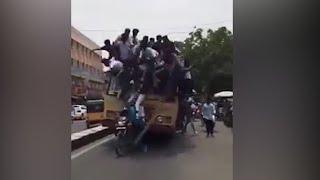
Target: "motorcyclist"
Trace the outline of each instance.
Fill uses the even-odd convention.
[[[144,138],[142,136],[141,139],[136,140],[138,139],[135,138],[139,138],[139,134],[142,133],[146,126],[145,125],[144,117],[142,116],[137,115],[137,111],[135,107],[135,104],[131,102],[129,105],[128,110],[128,119],[131,123],[134,129],[134,133],[135,141],[139,142],[137,143],[138,147],[140,147],[145,153],[147,150],[147,146],[144,142]]]

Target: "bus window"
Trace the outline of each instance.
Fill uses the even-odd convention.
[[[104,110],[104,101],[102,100],[89,100],[86,105],[87,107],[87,112],[90,113],[99,112],[103,112]]]

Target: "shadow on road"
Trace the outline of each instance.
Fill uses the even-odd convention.
[[[131,152],[127,154],[127,156],[122,158],[144,159],[167,158],[172,158],[172,157],[182,153],[186,153],[190,151],[196,147],[196,146],[192,141],[192,137],[187,135],[177,134],[173,136],[165,136],[146,134],[146,135],[143,141],[147,144],[148,144],[148,152],[143,152],[136,148]],[[113,139],[103,145],[105,149],[106,153],[110,154],[111,153],[115,154],[114,147],[115,143],[115,139]]]

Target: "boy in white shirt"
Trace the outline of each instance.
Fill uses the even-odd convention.
[[[210,98],[207,98],[207,99],[206,103],[203,104],[202,111],[203,115],[203,119],[206,125],[207,136],[208,138],[210,134],[213,138],[214,135],[213,135],[215,123],[215,107],[213,103],[211,103]]]

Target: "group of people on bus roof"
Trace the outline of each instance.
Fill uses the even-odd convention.
[[[145,36],[140,40],[138,39],[139,29],[134,29],[132,31],[127,27],[125,31],[112,42],[108,39],[104,41],[104,46],[95,50],[103,50],[108,52],[109,56],[110,57],[102,59],[102,63],[110,69],[112,76],[117,78],[120,86],[120,97],[127,100],[132,100],[129,91],[133,84],[134,92],[138,92],[138,96],[136,96],[135,101],[136,109],[138,109],[146,94],[151,93],[159,94],[168,101],[173,101],[178,89],[180,94],[192,94],[193,85],[190,71],[191,67],[188,61],[183,57],[173,41],[169,40],[168,36],[157,35],[156,38]]]

